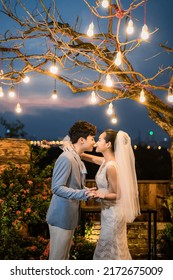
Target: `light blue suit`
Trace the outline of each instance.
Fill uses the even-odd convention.
[[[78,224],[79,220],[79,200],[87,200],[86,194],[86,190],[82,188],[83,179],[82,168],[83,164],[80,159],[79,155],[74,152],[65,151],[61,154],[56,161],[53,172],[52,181],[52,190],[53,194],[47,214],[46,219],[48,224],[61,228],[69,230],[75,229]]]

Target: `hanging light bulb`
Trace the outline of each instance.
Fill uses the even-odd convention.
[[[56,60],[54,60],[52,65],[50,67],[50,72],[53,74],[57,74],[58,70],[58,68],[56,64]]]
[[[108,8],[109,4],[109,1],[107,0],[103,0],[101,4],[103,8]]]
[[[96,96],[95,91],[92,91],[91,96],[91,103],[94,104],[98,101],[97,100]]]
[[[90,37],[92,37],[94,33],[94,24],[95,23],[91,22],[87,31],[87,35]]]
[[[145,23],[142,28],[141,37],[143,40],[147,40],[149,38],[149,34],[148,27]]]
[[[167,98],[169,102],[173,102],[173,90],[172,86],[169,86],[168,93],[168,97]]]
[[[0,87],[0,97],[1,99],[4,95],[4,93],[2,87]]]
[[[113,86],[113,82],[109,73],[108,75],[107,73],[106,78],[106,86],[111,87]]]
[[[55,100],[58,98],[57,93],[56,86],[56,82],[57,82],[55,78],[54,80],[54,90],[52,92],[51,97],[54,101]]]
[[[108,115],[112,115],[113,113],[113,106],[112,102],[111,102],[108,107],[107,112]]]
[[[54,100],[56,100],[58,96],[57,95],[57,90],[55,88],[52,93],[51,98]]]
[[[131,35],[134,31],[134,27],[132,19],[130,19],[128,23],[127,29],[126,30],[127,34]]]
[[[112,124],[116,124],[117,122],[117,118],[115,114],[113,114],[111,120]]]
[[[139,99],[141,103],[145,102],[146,98],[145,97],[145,93],[143,89],[142,89],[140,93],[140,98]]]
[[[30,79],[28,76],[24,76],[23,78],[23,82],[26,83],[27,83],[31,80]]]
[[[117,54],[114,62],[116,66],[120,66],[122,62],[122,55],[120,51],[119,50]]]
[[[15,96],[16,95],[14,86],[12,85],[9,92],[8,93],[8,94],[10,98],[14,98]]]
[[[23,111],[22,110],[20,103],[17,103],[15,110],[17,114],[18,112],[19,114]]]

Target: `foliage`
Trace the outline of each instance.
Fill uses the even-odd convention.
[[[56,158],[51,158],[51,160],[47,161],[48,156],[49,152],[49,149],[37,147],[38,146],[31,146],[31,155],[30,168],[29,172],[31,177],[36,178],[50,178],[52,175],[53,168]]]
[[[74,240],[74,242],[71,248],[71,259],[76,260],[92,260],[93,258],[94,251],[95,247],[95,242],[89,241],[84,237],[80,236],[77,236]]]
[[[173,254],[172,256],[173,249],[173,191],[171,190],[169,195],[166,197],[158,197],[162,199],[162,205],[169,211],[171,220],[172,220],[172,223],[171,223],[167,225],[166,226],[162,232],[160,238],[159,236],[158,243],[160,248],[160,252],[164,255],[164,258],[173,259]]]
[[[19,229],[22,223],[30,223],[35,224],[39,222],[43,222],[45,219],[45,211],[47,210],[51,193],[50,182],[49,178],[44,180],[40,177],[32,178],[23,169],[12,164],[9,164],[9,167],[4,170],[0,177],[0,182],[1,204],[1,221],[4,225],[9,226],[12,224],[14,228]]]
[[[163,255],[164,253],[165,258],[169,259],[173,259],[173,253],[172,255],[173,251],[173,223],[166,225],[165,229],[163,230],[161,235],[158,241],[159,241],[160,251]]]
[[[156,196],[160,199],[161,199],[161,202],[163,206],[164,207],[169,211],[170,215],[170,217],[173,223],[173,191],[171,188],[170,193],[169,195],[165,197],[160,196]]]
[[[173,194],[164,199],[164,201],[163,205],[169,210],[172,221],[173,221]]]
[[[6,121],[3,117],[0,117],[0,123],[5,129],[5,137],[10,138],[26,138],[27,134],[24,130],[24,125],[20,120],[16,120],[15,122],[10,123]]]
[[[94,243],[96,242],[89,241],[88,238],[89,237],[91,233],[92,225],[91,221],[87,221],[86,224],[85,229],[85,236],[82,236],[82,234],[81,227],[79,226],[74,235],[72,247],[71,246],[70,258],[74,260],[92,260],[96,244]]]
[[[0,236],[1,249],[0,247],[0,259],[25,259],[29,258],[29,252],[34,258],[34,254],[38,258],[45,249],[48,241],[43,236],[37,237],[30,236],[31,230],[34,226],[45,224],[45,219],[51,196],[51,182],[50,171],[53,167],[51,165],[40,172],[40,168],[38,166],[38,159],[45,155],[44,151],[40,150],[35,155],[33,152],[32,158],[36,162],[32,161],[31,168],[28,170],[22,168],[22,166],[17,166],[9,162],[7,168],[3,170],[0,176],[0,217],[1,215],[0,226],[1,231]]]
[[[19,232],[13,231],[15,230],[11,227],[8,231],[4,232],[4,231],[1,232],[0,239],[1,244],[0,249],[0,259],[7,260],[27,260],[25,259],[32,260],[47,259],[48,253],[49,252],[46,252],[47,245],[49,241],[48,239],[40,235],[36,237],[29,237],[29,236],[25,238],[22,237]]]

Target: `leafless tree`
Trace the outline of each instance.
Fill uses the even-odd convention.
[[[3,83],[20,83],[25,75],[30,72],[43,74],[51,77],[64,84],[70,89],[72,93],[81,93],[95,90],[101,97],[100,105],[122,99],[131,99],[139,102],[140,93],[143,88],[146,98],[144,104],[148,110],[148,116],[170,136],[171,140],[170,152],[172,160],[172,170],[173,168],[173,110],[170,104],[157,96],[157,91],[168,91],[168,89],[173,83],[173,79],[169,80],[166,86],[161,86],[156,83],[157,78],[163,73],[172,71],[172,65],[165,68],[160,67],[152,77],[146,77],[145,74],[134,69],[133,63],[129,59],[131,53],[134,53],[137,49],[143,43],[143,39],[139,38],[131,39],[130,35],[120,36],[121,28],[127,25],[131,17],[131,12],[146,4],[146,0],[136,0],[132,1],[127,9],[123,10],[122,5],[120,0],[109,0],[109,6],[103,16],[100,11],[101,0],[94,1],[94,7],[88,3],[92,1],[83,0],[97,22],[97,29],[99,32],[93,34],[92,39],[85,33],[81,33],[80,22],[80,17],[76,18],[74,27],[64,21],[58,9],[58,5],[55,0],[51,0],[51,5],[45,4],[49,1],[38,0],[32,10],[27,4],[27,1],[15,0],[0,0],[1,6],[1,13],[10,18],[15,24],[18,29],[10,29],[0,36],[0,48],[4,69],[1,73],[1,78]],[[56,74],[52,74],[49,70],[49,64],[54,61],[62,69]],[[108,87],[104,82],[107,74],[114,78],[114,82],[113,87]],[[115,57],[119,51],[122,59],[121,65],[115,65]],[[34,43],[40,47],[31,50],[31,43]],[[151,34],[157,32],[155,29]],[[167,51],[165,46],[161,46]],[[104,25],[100,23],[104,21]]]

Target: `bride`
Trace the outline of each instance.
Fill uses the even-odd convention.
[[[130,260],[131,256],[128,248],[127,237],[127,223],[133,222],[134,220],[140,213],[137,182],[135,168],[134,156],[130,138],[127,133],[121,131],[117,132],[113,130],[106,130],[100,135],[97,143],[96,144],[96,152],[102,153],[103,157],[86,154],[87,153],[82,154],[82,159],[100,165],[100,167],[96,175],[96,181],[98,190],[93,193],[93,196],[100,199],[101,203],[101,227],[100,236],[95,250],[93,260]]]

